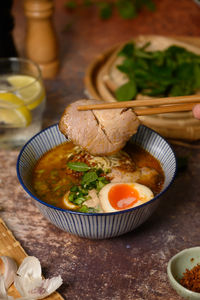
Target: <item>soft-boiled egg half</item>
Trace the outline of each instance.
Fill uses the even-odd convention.
[[[153,192],[147,187],[143,185],[136,183],[109,183],[102,188],[99,194],[100,203],[103,211],[106,212],[114,212],[132,208],[142,204],[150,200],[154,197]]]

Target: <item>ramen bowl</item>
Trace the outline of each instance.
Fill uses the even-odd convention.
[[[52,125],[31,138],[22,149],[19,155],[17,163],[17,173],[19,181],[24,189],[32,198],[34,202],[44,217],[48,219],[52,224],[65,231],[78,236],[93,239],[104,239],[118,236],[133,230],[146,221],[152,214],[158,205],[162,195],[163,195],[174,179],[176,171],[176,159],[172,149],[166,140],[157,133],[145,126],[141,125],[136,133],[131,139],[131,141],[137,144],[154,156],[160,163],[163,169],[165,177],[164,183],[161,192],[148,202],[133,208],[115,212],[107,213],[84,213],[66,210],[46,203],[38,198],[33,188],[32,179],[32,174],[35,164],[42,155],[54,147],[63,143],[67,140],[65,137],[59,130],[58,125]]]

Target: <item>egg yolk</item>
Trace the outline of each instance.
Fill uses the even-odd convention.
[[[109,191],[108,195],[108,199],[112,207],[117,210],[121,210],[131,208],[139,199],[139,195],[138,191],[133,188],[132,186],[125,184],[120,184],[112,187],[111,188]]]

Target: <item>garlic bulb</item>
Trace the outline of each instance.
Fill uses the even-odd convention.
[[[16,273],[20,276],[23,277],[29,277],[34,279],[35,278],[40,278],[42,274],[41,266],[40,262],[36,257],[32,256],[27,256],[29,257],[24,258],[23,262],[21,264],[18,269]]]
[[[42,279],[41,265],[39,261],[36,257],[31,256],[27,257],[26,257],[20,266],[15,277],[14,284],[17,290],[18,290],[22,297],[21,299],[26,299],[31,300],[42,299],[46,297],[52,293],[58,288],[59,288],[62,283],[62,279],[61,276],[54,277],[50,279]]]
[[[7,290],[13,282],[14,280],[15,275],[17,271],[17,265],[15,261],[11,258],[7,256],[0,256],[0,263],[1,261],[0,268],[0,272],[3,278],[5,286],[6,291]]]

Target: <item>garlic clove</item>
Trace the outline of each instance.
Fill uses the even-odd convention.
[[[22,297],[27,297],[27,299],[35,300],[36,299],[42,299],[48,296],[61,286],[62,282],[62,280],[61,276],[54,277],[50,279],[43,280],[37,279],[31,280],[27,278],[18,276],[16,276],[15,281],[15,286],[17,290],[18,290]]]
[[[10,296],[8,296],[5,288],[5,285],[3,276],[0,276],[0,300],[14,300],[14,298]]]
[[[42,299],[48,296],[61,286],[62,282],[63,282],[61,276],[57,276],[50,279],[42,280],[40,283],[40,285],[37,285],[33,288],[29,290],[28,289],[28,293],[22,295],[32,300]]]
[[[36,257],[30,256],[26,257],[20,266],[15,277],[14,284],[17,290],[18,290],[22,297],[22,298],[19,299],[26,299],[30,300],[42,299],[46,297],[52,293],[58,288],[59,288],[63,281],[62,280],[61,276],[54,277],[50,279],[43,280],[41,274],[41,265],[39,261]]]
[[[17,271],[17,265],[15,261],[10,257],[6,256],[0,256],[0,272],[2,275],[4,282],[6,291],[8,289],[13,282]]]
[[[42,275],[41,266],[40,262],[36,257],[32,256],[29,256],[25,258],[19,267],[16,273],[22,277],[36,278],[40,278]]]
[[[5,287],[3,276],[0,276],[0,300],[1,298],[6,296],[6,292]]]
[[[42,284],[42,278],[35,279],[31,279],[28,277],[26,277],[16,276],[14,282],[15,287],[18,291],[22,297],[27,297],[28,295],[31,300],[33,298],[29,296],[29,291],[34,289]]]

